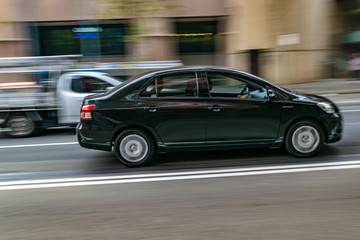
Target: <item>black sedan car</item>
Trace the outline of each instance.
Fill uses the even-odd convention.
[[[339,141],[341,137],[342,127],[342,119],[338,108],[329,100],[319,96],[311,95],[303,95],[281,88],[253,75],[236,70],[224,68],[204,67],[184,67],[147,72],[132,78],[106,93],[89,96],[84,99],[81,111],[81,120],[77,128],[77,136],[81,147],[109,151],[113,150],[116,157],[125,165],[129,167],[143,166],[151,161],[155,153],[165,153],[169,151],[190,150],[209,150],[231,148],[269,147],[285,147],[289,153],[298,157],[308,157],[317,153],[324,144]]]

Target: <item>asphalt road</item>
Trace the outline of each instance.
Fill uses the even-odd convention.
[[[174,153],[162,155],[150,167],[134,169],[126,168],[116,161],[111,153],[84,149],[77,145],[73,130],[52,130],[46,135],[23,139],[8,139],[0,132],[0,239],[312,239],[360,239],[360,147],[360,105],[340,106],[344,116],[344,138],[338,143],[326,145],[315,158],[299,159],[289,156],[283,149],[258,149],[227,151]]]

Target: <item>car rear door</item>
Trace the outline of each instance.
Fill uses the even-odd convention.
[[[154,77],[149,85],[144,88],[139,94],[138,109],[147,125],[151,127],[158,135],[166,146],[205,145],[206,115],[205,100],[199,97],[199,89],[196,71],[183,72],[164,75]]]

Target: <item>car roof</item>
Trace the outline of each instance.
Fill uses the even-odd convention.
[[[150,77],[154,75],[172,73],[186,71],[215,71],[232,73],[236,73],[244,75],[250,77],[255,78],[262,81],[267,82],[267,81],[259,77],[249,73],[235,69],[226,67],[214,66],[180,66],[182,67],[177,67],[161,69],[157,69],[144,72],[141,74],[141,78],[144,77]]]
[[[160,72],[173,71],[180,70],[178,71],[185,70],[183,71],[190,70],[202,70],[200,71],[209,70],[221,70],[228,71],[226,70],[240,71],[238,70],[226,67],[212,66],[204,66],[198,65],[200,66],[193,65],[195,66],[184,66],[168,68],[155,70],[149,71],[152,72]]]
[[[226,67],[210,66],[180,66],[182,67],[177,67],[160,69],[156,69],[144,72],[140,75],[144,76],[148,76],[158,74],[175,72],[190,71],[215,71],[230,72],[234,72],[243,74],[251,76],[254,76],[248,73],[244,72],[243,72],[239,70]]]

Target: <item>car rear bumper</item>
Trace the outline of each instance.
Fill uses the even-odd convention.
[[[85,148],[92,149],[107,151],[111,151],[111,143],[102,143],[94,142],[94,139],[86,137],[82,134],[81,125],[81,123],[79,123],[76,128],[76,132],[77,138],[78,141],[80,146]]]

